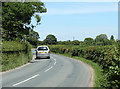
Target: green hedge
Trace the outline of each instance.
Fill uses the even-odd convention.
[[[2,45],[2,52],[9,52],[20,51],[24,51],[31,50],[31,46],[28,42],[24,42],[12,41],[4,41]]]
[[[4,71],[15,68],[22,65],[27,63],[28,62],[32,59],[32,53],[31,52],[25,53],[27,52],[15,52],[13,53],[9,54],[11,53],[7,54],[9,53],[3,53],[2,56],[2,71]]]
[[[28,42],[24,42],[10,41],[4,41],[2,45],[2,71],[4,71],[15,68],[24,64],[30,61],[31,60],[33,55],[32,54],[31,50],[31,46]]]
[[[114,88],[118,87],[116,88],[120,87],[120,63],[119,65],[120,61],[120,44],[116,45],[118,46],[94,46],[84,47],[76,46],[70,47],[72,46],[65,46],[61,45],[63,46],[58,45],[57,47],[57,45],[49,46],[51,51],[55,53],[68,54],[72,56],[77,56],[82,57],[86,59],[90,60],[96,63],[102,67],[104,71],[103,70],[104,75],[102,80],[101,78],[100,85],[102,87],[107,88],[109,89],[110,87],[110,89],[116,87]]]

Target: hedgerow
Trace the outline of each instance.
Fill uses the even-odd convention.
[[[63,46],[58,45],[57,47],[57,45],[49,46],[51,51],[55,53],[68,54],[72,56],[77,56],[82,57],[86,59],[90,60],[96,63],[98,63],[98,65],[102,67],[103,71],[103,75],[104,74],[102,79],[100,81],[100,85],[101,87],[110,89],[113,88],[119,88],[120,86],[120,63],[119,65],[120,61],[120,44],[117,44],[117,46],[108,45],[106,46],[90,46],[86,47],[76,46],[70,47],[72,46],[65,46],[61,45]]]
[[[11,41],[4,41],[2,45],[2,64],[1,62],[2,66],[2,71],[4,71],[15,68],[28,62],[32,59],[31,45],[27,42],[23,42]]]
[[[3,41],[2,48],[2,52],[9,52],[22,51],[27,51],[31,50],[31,46],[28,42],[24,42],[12,41]]]

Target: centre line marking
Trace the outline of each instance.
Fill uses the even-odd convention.
[[[45,72],[46,72],[53,68],[53,66],[50,67],[50,68],[44,71]]]
[[[16,86],[20,84],[30,80],[40,75],[38,74],[36,75],[35,75],[25,80],[15,84],[12,86]]]
[[[53,60],[55,60],[54,65],[56,65],[56,59]]]
[[[51,66],[51,67],[44,71],[45,72],[46,72],[53,68],[53,66]],[[56,59],[54,59],[55,63],[54,61],[54,67],[56,64]]]

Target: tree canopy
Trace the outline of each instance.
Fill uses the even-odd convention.
[[[106,34],[101,34],[97,36],[96,35],[95,41],[97,45],[107,45],[111,44],[111,43],[108,38]]]
[[[37,46],[38,42],[39,43],[38,39],[40,38],[38,33],[34,31],[30,31],[29,34],[29,36],[26,36],[25,39],[26,40],[31,44],[35,46]]]
[[[81,43],[77,40],[75,40],[71,43],[73,43],[73,45],[79,45]]]
[[[36,13],[43,13],[47,11],[44,5],[44,3],[40,2],[3,2],[2,5],[2,27],[3,27],[2,31],[2,35],[3,39],[8,40],[12,40],[25,39],[22,37],[24,37],[28,36],[30,31],[32,31],[35,26],[32,24],[31,23],[31,17],[33,16],[37,19],[37,23],[36,25],[40,23],[40,16]]]
[[[110,40],[113,45],[115,42],[114,36],[112,35],[111,34]]]
[[[54,35],[50,34],[48,35],[47,35],[46,39],[44,41],[45,44],[54,45],[52,44],[57,44],[57,39]]]
[[[94,39],[92,38],[85,38],[84,41],[85,44],[88,45],[94,45],[95,43]]]

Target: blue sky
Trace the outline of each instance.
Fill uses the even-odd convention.
[[[40,36],[40,39],[38,40],[44,40],[48,34],[52,34],[56,36],[59,41],[73,40],[73,36],[76,40],[84,41],[83,40],[88,37],[95,38],[97,35],[102,34],[106,34],[109,39],[111,35],[115,35],[114,36],[116,40],[118,37],[118,3],[116,2],[45,2],[45,5],[47,9],[47,13],[43,14],[40,14],[41,18],[41,24],[37,26],[37,27],[33,29],[38,32]],[[34,17],[32,20],[33,24],[35,21]]]

